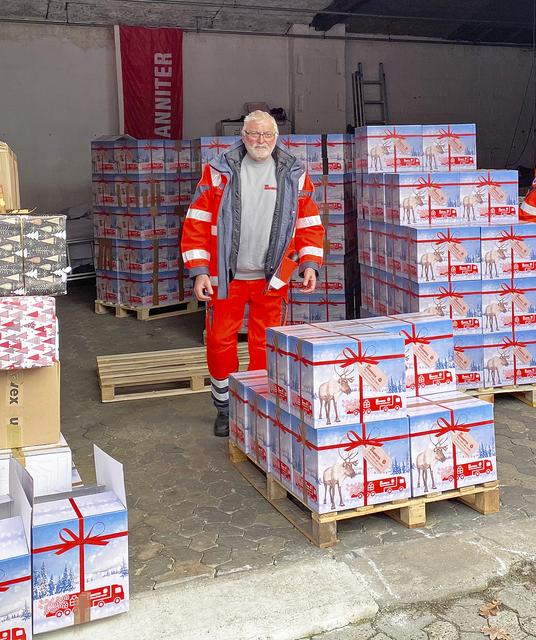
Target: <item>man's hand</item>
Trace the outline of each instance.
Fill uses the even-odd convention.
[[[316,285],[316,281],[317,279],[315,270],[309,267],[304,270],[302,287],[299,293],[310,293],[314,292]]]
[[[204,274],[196,276],[194,286],[194,293],[198,301],[210,301],[212,296],[214,292],[208,275]]]

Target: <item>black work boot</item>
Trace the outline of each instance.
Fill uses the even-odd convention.
[[[222,412],[218,412],[214,425],[214,435],[218,437],[229,437],[229,414]]]

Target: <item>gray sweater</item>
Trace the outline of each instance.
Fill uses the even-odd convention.
[[[236,279],[244,280],[265,279],[265,264],[276,201],[277,189],[274,158],[270,155],[264,162],[256,162],[247,153],[242,160],[240,169],[241,191],[241,219],[240,240],[237,261]]]

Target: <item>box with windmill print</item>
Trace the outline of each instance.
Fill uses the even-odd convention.
[[[10,215],[0,217],[0,295],[57,295],[66,293],[66,278],[68,272],[66,250],[66,216]]]

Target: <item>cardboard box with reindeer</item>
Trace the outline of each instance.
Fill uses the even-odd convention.
[[[511,356],[511,344],[514,340],[512,331],[497,331],[492,333],[484,333],[482,337],[483,345],[483,363],[484,387],[499,387],[513,383],[514,376],[513,367],[513,360]]]
[[[447,410],[448,414],[442,422],[439,435],[450,433],[452,438],[453,480],[455,489],[489,482],[497,479],[497,469],[495,435],[494,409],[492,404],[469,395],[458,392],[436,394],[427,398],[439,407]]]
[[[429,173],[420,172],[411,174],[392,174],[386,176],[386,215],[389,222],[395,224],[413,227],[446,226],[461,224],[462,220],[460,208],[460,179],[458,173],[439,172]]]
[[[511,362],[512,370],[512,384],[516,385],[531,384],[536,383],[536,329],[530,329],[526,330],[520,330],[515,332],[515,337],[511,337],[507,343],[508,356]]]
[[[487,279],[500,279],[514,277],[536,277],[536,231],[533,224],[499,225],[485,225],[481,226],[482,250],[482,278]]]
[[[482,280],[482,299],[483,333],[495,333],[503,331],[509,331],[536,328],[536,279],[529,277],[498,280]]]
[[[393,172],[400,173],[422,171],[423,142],[421,125],[380,125],[359,127],[356,131],[355,137],[356,143],[356,170],[371,173],[389,173]]]
[[[407,233],[409,248],[409,278],[416,282],[445,281],[450,282],[481,279],[481,262],[480,229],[476,227],[443,227],[423,229],[411,228]]]
[[[412,495],[416,496],[437,491],[456,489],[495,480],[497,475],[493,405],[462,393],[456,392],[431,395],[421,399],[408,409],[411,439],[412,479]]]
[[[415,311],[430,315],[437,315],[451,318],[453,325],[454,334],[481,333],[483,325],[482,315],[483,311],[483,295],[482,288],[483,282],[479,280],[468,280],[456,282],[443,282],[414,283],[406,281],[406,285],[411,288],[411,304]]]
[[[456,381],[458,389],[467,389],[482,388],[484,385],[484,350],[483,337],[482,333],[475,333],[471,334],[454,334],[454,357],[456,369]]]
[[[492,169],[466,172],[459,173],[460,186],[461,218],[463,224],[478,225],[483,223],[494,224],[514,224],[518,222],[518,172],[511,170],[500,170]]]
[[[405,345],[405,364],[407,397],[432,393],[451,391],[456,390],[452,321],[447,318],[431,317],[425,314],[416,313],[370,319],[366,322],[371,328],[381,330],[402,337]]]
[[[476,124],[449,124],[447,125],[423,125],[422,131],[423,137],[423,164],[424,170],[433,171],[461,171],[476,170],[477,166],[476,133]]]
[[[315,429],[293,415],[291,422],[291,429],[293,442],[294,493],[300,500],[316,513],[339,511],[410,497],[410,455],[408,434],[409,429],[407,416],[343,426],[337,425]]]
[[[486,387],[499,387],[507,385],[520,385],[533,383],[536,379],[536,330],[531,329],[512,332],[497,332],[483,335],[484,353],[484,381]]]
[[[337,423],[348,424],[365,419],[372,421],[398,416],[405,406],[404,344],[402,338],[357,326],[355,331],[331,333],[318,337],[289,337],[290,411],[311,426],[317,428]]]

